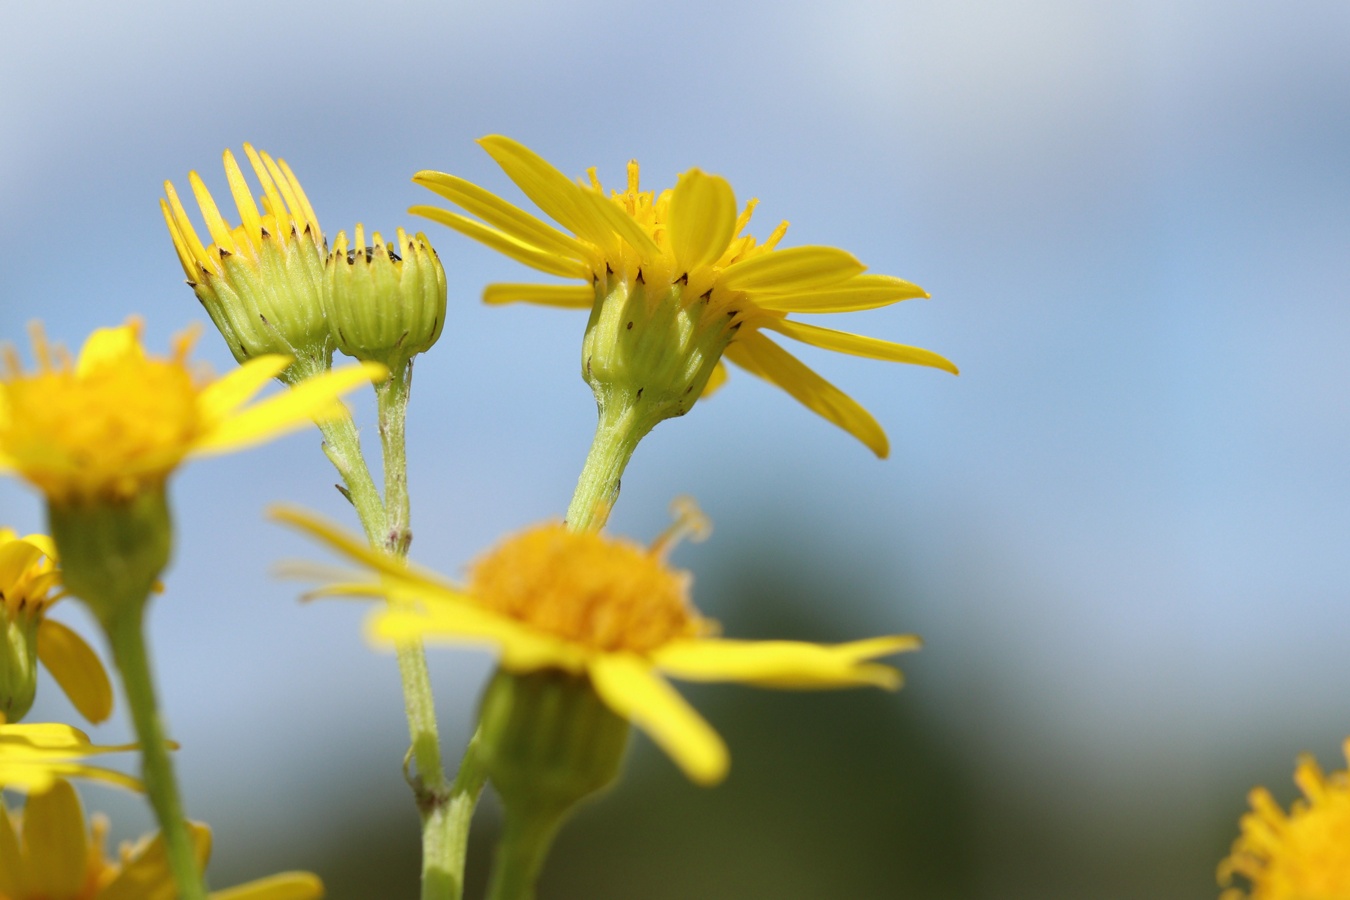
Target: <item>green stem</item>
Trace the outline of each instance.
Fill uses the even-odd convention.
[[[576,531],[598,530],[604,527],[619,493],[621,477],[639,442],[655,424],[638,404],[602,402],[597,429],[566,515],[567,526]]]
[[[361,451],[358,431],[349,411],[345,415],[317,424],[324,438],[323,451],[343,479],[342,491],[353,505],[368,539],[375,546],[383,546],[384,535],[387,531],[384,505]]]
[[[535,885],[549,850],[566,814],[566,810],[546,810],[536,807],[528,813],[508,809],[494,862],[493,873],[486,900],[532,900],[535,896]]]
[[[456,796],[444,770],[430,679],[423,644],[417,640],[397,643],[396,651],[402,682],[411,743],[410,755],[416,767],[416,776],[409,779],[423,823],[422,900],[456,900],[462,895],[463,873],[472,809],[481,790],[481,780],[470,798],[460,797],[461,805],[469,798],[468,815],[451,815]],[[394,369],[389,379],[376,388],[385,485],[382,527],[377,530],[367,525],[367,534],[376,531],[380,546],[396,556],[406,557],[412,539],[406,456],[406,413],[410,395],[411,363]],[[472,754],[472,743],[466,761]]]
[[[205,894],[184,816],[162,721],[159,713],[143,630],[144,603],[133,603],[126,606],[105,622],[115,661],[120,672],[142,755],[143,781],[159,822],[170,866],[181,900],[205,900]]]
[[[478,749],[480,734],[476,731],[465,752],[450,791],[449,802],[441,806],[427,827],[424,848],[434,827],[446,851],[448,894],[451,900],[462,900],[468,840],[473,815],[487,778]]]

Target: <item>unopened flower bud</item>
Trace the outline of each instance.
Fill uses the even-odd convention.
[[[363,225],[356,225],[353,244],[349,246],[345,232],[340,232],[326,261],[324,302],[331,330],[338,350],[359,360],[381,362],[396,373],[416,355],[429,349],[438,339],[443,328],[447,301],[447,287],[444,271],[437,254],[421,232],[411,239],[401,227],[397,232],[397,247],[386,243],[378,232],[372,234],[372,244],[366,245]]]

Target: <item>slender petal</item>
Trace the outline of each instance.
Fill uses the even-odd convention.
[[[885,458],[889,451],[888,438],[873,416],[852,399],[760,333],[756,332],[734,340],[725,351],[726,358],[752,373],[781,387],[805,406],[858,438],[880,458]]]
[[[582,206],[587,206],[618,235],[632,247],[645,265],[662,258],[664,254],[661,249],[642,227],[624,210],[597,191],[581,189],[577,195]]]
[[[901,687],[901,674],[891,667],[867,662],[872,659],[918,648],[921,642],[911,634],[831,646],[789,641],[739,641],[716,639],[696,639],[668,644],[655,652],[651,658],[658,668],[678,678],[699,681],[735,681],[770,687],[794,689],[852,687],[870,685],[891,689]]]
[[[786,293],[757,293],[754,298],[756,305],[768,310],[791,313],[827,313],[848,312],[883,307],[903,300],[928,297],[927,292],[910,282],[890,276],[862,274],[848,280],[817,289]]]
[[[540,209],[581,238],[599,247],[606,256],[616,255],[618,248],[614,233],[604,218],[595,207],[581,196],[584,190],[536,153],[515,141],[499,135],[490,135],[478,141],[502,168],[508,176]]]
[[[46,897],[73,897],[78,895],[84,881],[89,851],[89,838],[83,810],[78,795],[68,782],[56,781],[50,790],[29,797],[23,811],[23,841],[26,854],[26,886],[29,896]]]
[[[596,692],[609,707],[643,730],[670,755],[691,780],[704,785],[715,784],[724,778],[729,767],[729,754],[723,741],[701,716],[644,660],[632,654],[604,654],[593,660],[590,667],[590,676]]]
[[[178,894],[169,865],[162,836],[158,834],[151,840],[143,840],[134,848],[118,874],[97,896],[97,900],[175,900]],[[198,868],[204,869],[211,851],[211,831],[206,826],[189,822],[188,827]]]
[[[277,435],[299,429],[314,419],[333,415],[338,396],[365,381],[382,381],[388,374],[386,367],[376,363],[363,362],[358,364],[344,367],[313,377],[278,395],[264,400],[221,422],[201,439],[192,449],[192,455],[211,455],[261,443]]]
[[[270,354],[251,359],[205,387],[198,396],[199,409],[208,420],[224,418],[248,402],[272,380],[288,367],[293,361],[284,355]]]
[[[45,555],[45,550],[30,538],[6,541],[0,545],[0,586],[15,585],[27,571]]]
[[[143,358],[145,354],[139,343],[139,335],[140,327],[138,323],[108,328],[96,329],[86,340],[80,352],[76,366],[77,377],[86,375],[103,365],[111,364],[126,358]]]
[[[727,366],[720,359],[714,368],[701,394],[701,398],[707,398],[720,389],[726,382],[728,378]]]
[[[595,302],[595,292],[590,286],[507,283],[490,284],[484,289],[483,299],[485,303],[495,305],[521,302],[563,308],[590,309]]]
[[[527,627],[511,619],[466,604],[432,603],[420,614],[387,609],[373,614],[367,625],[368,636],[376,642],[385,643],[417,639],[430,643],[488,645],[500,649],[502,666],[514,672],[527,672],[545,668],[556,668],[579,673],[585,668],[587,656],[577,645]]]
[[[721,257],[733,237],[737,222],[737,208],[733,190],[728,182],[721,177],[708,175],[697,169],[692,169],[681,176],[671,195],[669,213],[669,234],[679,270],[686,272],[715,262]]]
[[[519,242],[553,253],[581,261],[588,257],[587,248],[573,237],[562,232],[486,190],[458,177],[434,171],[421,171],[412,178],[414,182],[426,187]]]
[[[319,878],[310,873],[300,872],[289,872],[275,875],[232,888],[211,892],[211,900],[314,900],[324,895],[323,885]]]
[[[458,596],[459,592],[435,573],[408,563],[372,548],[364,538],[359,538],[327,520],[296,507],[277,505],[268,508],[268,516],[273,520],[293,526],[328,546],[330,550],[355,562],[362,563],[396,580],[414,580],[427,589]]]
[[[879,339],[847,333],[789,320],[783,319],[769,321],[765,326],[796,340],[829,350],[868,358],[919,365],[942,369],[953,374],[959,374],[957,367],[944,357],[927,349],[893,343]]]
[[[590,279],[592,274],[589,266],[574,259],[525,243],[506,233],[489,227],[473,219],[437,207],[418,205],[409,208],[409,213],[432,219],[484,244],[497,251],[537,270],[562,277]]]
[[[818,246],[802,246],[756,255],[727,267],[721,274],[721,284],[733,291],[759,291],[783,293],[801,291],[841,282],[862,273],[865,267],[849,253],[837,248]]]
[[[91,722],[97,724],[107,719],[111,713],[113,704],[113,691],[105,669],[96,654],[79,635],[59,622],[45,618],[39,625],[37,637],[37,650],[40,659],[78,711]]]

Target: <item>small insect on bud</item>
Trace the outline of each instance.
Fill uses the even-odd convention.
[[[443,328],[447,302],[447,288],[444,270],[436,253],[422,232],[411,238],[401,228],[397,230],[397,245],[387,244],[378,232],[372,234],[372,243],[367,246],[363,226],[358,223],[350,246],[345,232],[340,232],[326,261],[324,303],[331,331],[338,350],[359,360],[381,362],[392,371],[400,371],[415,355],[427,351],[438,339]]]

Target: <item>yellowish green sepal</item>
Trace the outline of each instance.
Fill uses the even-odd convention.
[[[29,712],[35,699],[37,680],[37,634],[39,619],[34,616],[21,615],[11,618],[5,611],[4,604],[0,603],[0,654],[0,722],[18,722]]]
[[[326,261],[324,301],[330,327],[338,350],[359,360],[382,362],[392,371],[398,371],[416,355],[427,351],[439,338],[443,328],[447,302],[447,283],[438,255],[421,232],[411,239],[401,227],[397,232],[397,246],[386,243],[378,232],[372,234],[372,244],[366,246],[363,226],[357,224],[350,246],[345,232],[340,232]]]

